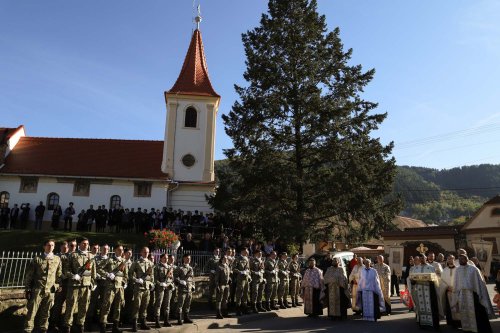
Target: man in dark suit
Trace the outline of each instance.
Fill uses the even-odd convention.
[[[8,227],[10,211],[10,208],[6,205],[0,209],[0,228],[2,228],[7,229]]]
[[[10,214],[10,229],[12,229],[16,228],[19,214],[19,209],[17,204],[14,204],[14,207],[11,209]]]
[[[42,201],[40,201],[38,206],[35,209],[35,230],[41,230],[42,226],[43,219],[45,210],[45,206],[44,206]]]

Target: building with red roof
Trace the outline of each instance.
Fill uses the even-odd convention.
[[[31,137],[27,135],[24,126],[13,128],[0,128],[0,206],[4,207],[29,203],[32,208],[30,217],[34,220],[34,209],[41,200],[47,208],[43,220],[50,220],[53,209],[58,203],[63,209],[72,201],[77,211],[103,205],[107,208],[155,208],[170,207],[187,211],[211,211],[205,197],[215,190],[214,166],[215,124],[220,98],[210,82],[200,29],[196,29],[193,33],[187,53],[179,75],[172,88],[164,93],[167,110],[165,136],[163,141]]]

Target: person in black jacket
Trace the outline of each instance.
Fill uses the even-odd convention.
[[[42,201],[40,201],[38,206],[35,209],[35,230],[41,230],[42,226],[43,219],[45,210],[45,206],[44,206]]]
[[[410,256],[407,263],[405,270],[402,274],[402,279],[405,285],[407,284],[407,280],[409,276],[410,269],[414,266],[414,260],[412,256]]]

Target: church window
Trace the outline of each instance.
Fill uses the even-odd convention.
[[[121,197],[118,195],[112,195],[110,199],[110,207],[111,209],[115,208],[119,208],[121,205]]]
[[[47,195],[47,209],[50,210],[54,210],[55,208],[59,203],[59,195],[56,193],[52,192]]]
[[[491,212],[491,216],[500,216],[500,208],[493,208]]]
[[[185,121],[184,126],[190,128],[196,128],[197,126],[197,114],[198,116],[196,109],[193,107],[188,107],[185,112]]]
[[[190,167],[191,167],[195,164],[196,160],[194,156],[190,154],[187,154],[183,156],[182,161],[183,165],[189,168]]]
[[[23,193],[36,193],[37,191],[38,182],[38,178],[36,177],[21,177],[20,191],[18,192]]]
[[[10,196],[9,192],[5,192],[5,191],[0,193],[0,208],[4,208],[8,207]]]
[[[76,196],[89,196],[90,190],[90,182],[86,181],[75,181],[73,191],[73,195]]]
[[[136,182],[134,185],[134,196],[137,197],[151,197],[151,193],[152,183],[148,182]]]

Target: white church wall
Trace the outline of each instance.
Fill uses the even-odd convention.
[[[72,182],[68,183],[59,183],[56,178],[48,177],[40,177],[36,193],[20,193],[20,178],[16,176],[2,176],[0,179],[0,192],[6,191],[10,194],[9,205],[12,208],[16,203],[20,207],[22,203],[29,203],[31,208],[30,213],[30,220],[34,220],[34,210],[41,200],[47,207],[47,198],[48,194],[54,192],[58,194],[60,199],[59,203],[63,210],[73,201],[77,216],[82,209],[88,209],[90,205],[94,205],[94,210],[100,205],[104,205],[110,209],[110,198],[114,195],[119,195],[121,198],[121,205],[125,208],[145,208],[149,211],[151,208],[162,209],[166,204],[166,194],[164,183],[160,182],[153,183],[151,191],[151,197],[134,197],[134,181],[115,180],[110,184],[91,184],[90,189],[89,196],[73,196],[73,189],[74,185]],[[197,191],[187,190],[180,188],[172,193],[172,197],[171,204],[173,209],[181,209],[185,211],[192,211],[197,210],[205,212],[212,211],[206,202],[205,195],[208,191],[201,190]],[[44,220],[50,220],[52,212],[46,209],[45,213]]]
[[[177,115],[176,120],[174,156],[174,179],[182,181],[201,181],[203,177],[205,155],[206,135],[206,111],[207,113],[206,101],[192,101],[178,100]],[[189,106],[193,106],[198,112],[198,117],[197,128],[184,128],[185,111]],[[192,167],[188,168],[182,164],[182,158],[187,154],[191,154],[195,157],[196,162]]]

